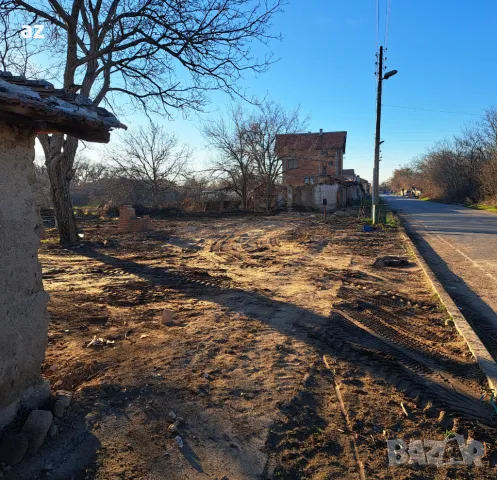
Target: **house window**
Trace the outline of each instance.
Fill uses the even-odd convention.
[[[334,164],[334,162],[333,161],[329,161],[328,164],[328,166],[333,166]]]
[[[305,178],[304,179],[304,183],[307,184],[314,184],[314,178],[312,177],[307,177]]]
[[[326,150],[321,150],[320,153],[321,156],[328,156],[328,151]]]
[[[287,160],[288,164],[288,169],[294,169],[298,168],[298,163],[297,159],[293,159],[291,158]]]
[[[327,167],[326,163],[321,163],[320,168],[320,174],[326,174],[327,172]]]

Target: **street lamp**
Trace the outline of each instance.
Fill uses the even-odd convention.
[[[382,86],[382,81],[388,79],[399,72],[396,70],[392,70],[383,74],[383,46],[380,46],[379,57],[378,79],[377,98],[376,128],[375,139],[375,152],[374,161],[373,178],[372,201],[372,220],[375,225],[378,221],[379,189],[379,166],[380,148],[381,140],[380,142],[381,112]]]
[[[391,77],[397,74],[399,72],[396,70],[392,70],[384,74],[383,79],[386,80]]]

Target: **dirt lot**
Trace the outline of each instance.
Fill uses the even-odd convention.
[[[49,239],[40,250],[45,287],[51,296],[49,344],[43,372],[55,386],[75,392],[73,404],[59,424],[59,435],[21,465],[3,473],[5,478],[98,479],[359,479],[496,478],[497,449],[490,414],[486,384],[465,345],[434,298],[420,268],[413,262],[406,268],[373,267],[374,260],[380,255],[409,255],[395,226],[367,234],[353,212],[349,217],[334,216],[326,226],[318,215],[294,213],[269,216],[186,217],[154,220],[155,232],[132,234],[118,234],[116,221],[94,219],[81,222],[85,240],[81,247],[65,251]],[[453,431],[486,444],[482,467],[417,465],[388,467],[387,438],[442,440]],[[453,440],[445,452],[445,458],[463,459]],[[104,346],[86,346],[94,337],[104,339]],[[173,312],[173,319],[162,317],[164,309]]]

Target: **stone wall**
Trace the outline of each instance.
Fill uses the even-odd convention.
[[[40,241],[38,233],[39,221],[35,204],[34,133],[31,129],[8,126],[0,122],[0,283],[0,428],[10,421],[15,414],[23,398],[29,403],[39,394],[39,385],[43,386],[41,395],[32,406],[43,401],[47,390],[47,383],[40,384],[40,369],[45,353],[47,338],[48,317],[46,307],[48,296],[43,290],[41,268],[37,256]],[[26,396],[26,392],[31,392],[29,400]]]

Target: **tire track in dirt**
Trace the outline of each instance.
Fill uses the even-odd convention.
[[[339,311],[347,313],[366,327],[377,333],[381,336],[398,345],[421,353],[427,357],[427,363],[431,359],[435,359],[460,376],[466,377],[468,372],[469,367],[473,376],[478,376],[479,369],[475,362],[469,362],[462,365],[460,360],[454,358],[441,351],[438,345],[434,347],[413,337],[407,322],[396,324],[390,320],[392,319],[390,312],[376,309],[372,310],[368,309],[358,312],[353,306],[345,304],[346,305],[335,306]],[[360,302],[361,306],[368,306],[367,302]]]
[[[428,395],[437,402],[448,405],[454,412],[490,424],[491,409],[479,400],[481,393],[466,385],[460,379],[460,372],[445,364],[441,364],[433,357],[428,357],[423,350],[417,350],[414,342],[408,341],[390,331],[386,332],[384,326],[372,321],[363,322],[356,316],[352,317],[350,313],[340,310],[332,312],[331,321],[333,325],[333,334],[329,331],[323,341],[329,345],[336,345],[336,340],[340,339],[355,350],[364,352],[372,356],[381,363],[385,361],[393,366],[401,365],[410,378],[409,384],[413,382],[423,390],[417,391],[413,390],[413,396]],[[395,384],[401,386],[402,378]],[[412,385],[405,385],[405,390],[409,389]]]
[[[445,323],[448,316],[437,307],[415,265],[402,270],[372,267],[376,254],[404,255],[402,242],[394,230],[379,230],[372,234],[362,233],[362,226],[348,218],[338,218],[326,225],[315,216],[284,215],[263,220],[254,219],[190,222],[163,220],[163,233],[119,235],[114,246],[104,248],[102,241],[114,235],[115,226],[99,232],[94,242],[71,253],[75,258],[50,257],[54,280],[61,279],[60,265],[70,268],[63,277],[81,278],[79,288],[62,295],[46,370],[54,381],[70,376],[71,370],[88,376],[71,379],[85,389],[78,394],[90,411],[101,412],[103,429],[93,430],[107,450],[99,454],[99,479],[118,476],[123,460],[135,469],[136,478],[146,478],[154,471],[158,478],[198,478],[188,462],[175,454],[165,456],[163,448],[176,452],[175,438],[164,435],[163,417],[176,408],[187,423],[180,427],[182,438],[192,446],[210,478],[259,479],[266,461],[265,478],[289,479],[360,478],[351,443],[355,439],[367,478],[434,478],[431,471],[389,470],[385,444],[386,438],[439,438],[447,428],[494,445],[494,429],[484,436],[481,424],[463,417],[485,421],[478,398],[478,377],[454,329]],[[77,326],[103,316],[97,309],[81,308],[81,316],[75,316],[75,297],[88,306],[92,300],[111,308],[108,325],[97,325],[78,332]],[[119,340],[114,347],[94,351],[63,345],[68,340],[81,346],[96,327],[102,337]],[[121,419],[144,408],[133,425],[134,438],[118,428]],[[103,394],[96,408],[94,394],[101,391],[100,383],[121,385],[122,391]],[[86,365],[102,356],[106,373],[99,379]],[[440,408],[459,416],[452,426],[437,420]],[[165,307],[175,312],[175,321],[164,327],[159,320]],[[351,423],[347,427],[333,382],[335,378]],[[139,395],[147,382],[144,398],[125,400],[129,393]],[[133,342],[121,340],[129,328],[133,328]],[[457,478],[473,478],[474,470],[461,475],[458,468]],[[324,368],[323,354],[330,359],[331,372]],[[55,292],[65,292],[60,284],[52,284]],[[48,370],[50,364],[62,365],[58,371]],[[83,295],[91,280],[92,292]],[[132,440],[135,452],[125,447]],[[118,396],[123,405],[112,404]],[[348,321],[339,309],[355,321]]]

